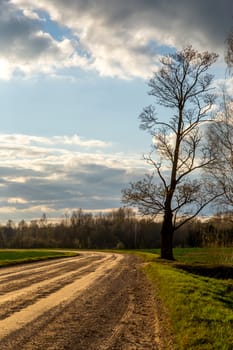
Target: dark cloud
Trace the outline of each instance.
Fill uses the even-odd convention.
[[[77,208],[81,208],[89,210],[99,210],[107,208],[119,207],[121,204],[121,189],[127,186],[128,182],[142,176],[140,170],[135,169],[131,176],[127,175],[127,170],[120,167],[114,168],[93,163],[80,165],[71,169],[62,169],[62,164],[58,165],[54,164],[40,172],[37,172],[30,169],[19,169],[12,167],[1,168],[0,171],[5,180],[0,182],[0,189],[1,207],[7,207],[12,219],[18,219],[23,217],[28,218],[33,207],[37,208],[37,215],[39,218],[40,206],[42,211],[46,208],[50,211],[57,213],[60,211],[73,210]],[[60,176],[52,178],[48,176],[59,173]],[[14,214],[13,208],[18,212]]]
[[[25,169],[21,168],[14,167],[8,166],[9,167],[0,166],[0,172],[1,176],[0,180],[5,177],[13,177],[11,176],[17,177],[21,177],[27,175],[28,177],[33,176],[41,176],[41,172],[33,170],[34,169],[27,169],[25,172]]]
[[[17,9],[17,7],[11,4],[7,1],[0,2],[0,42],[1,52],[14,57],[32,59],[45,52],[51,48],[52,44],[50,37],[36,35],[40,30],[42,25],[41,21],[25,17],[23,13]]]
[[[176,44],[184,41],[195,42],[199,40],[202,43],[208,43],[213,48],[223,47],[226,36],[233,24],[233,4],[232,0],[188,0],[167,0],[163,1],[157,0],[131,0],[127,1],[119,0],[100,0],[96,1],[72,0],[65,1],[61,0],[51,0],[48,2],[52,3],[62,10],[64,20],[66,16],[81,16],[87,14],[97,19],[97,24],[111,28],[115,28],[120,34],[120,29],[125,32],[137,29],[157,29],[165,34],[171,35],[176,37]]]

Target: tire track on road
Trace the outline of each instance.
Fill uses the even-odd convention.
[[[4,295],[10,291],[14,291],[32,284],[36,281],[36,282],[43,281],[50,278],[50,277],[54,277],[59,275],[63,272],[67,272],[72,269],[78,268],[86,263],[86,260],[77,257],[76,259],[68,260],[63,260],[63,262],[51,264],[47,267],[46,265],[42,267],[37,268],[35,263],[33,263],[31,268],[25,272],[25,271],[14,273],[9,273],[9,275],[2,278],[0,278],[0,295]],[[100,258],[97,256],[93,256],[88,259],[94,261]]]
[[[27,287],[19,289],[17,292],[13,291],[6,294],[0,298],[0,320],[2,320],[14,313],[19,311],[24,308],[34,303],[38,300],[46,297],[62,288],[68,284],[72,283],[75,279],[79,279],[85,274],[95,270],[103,261],[83,261],[80,265],[75,267],[79,269],[76,271],[72,271],[64,273],[56,277],[50,278],[50,280],[45,280],[41,282],[35,283]]]
[[[6,278],[10,276],[15,276],[24,272],[38,270],[48,268],[52,265],[54,266],[58,265],[62,265],[68,261],[70,261],[74,260],[78,258],[85,258],[84,255],[78,255],[74,257],[59,258],[55,258],[51,260],[41,261],[37,261],[23,264],[7,266],[2,266],[1,269],[0,280]]]
[[[69,302],[76,297],[82,291],[88,287],[104,274],[111,270],[123,258],[120,256],[109,255],[99,255],[101,259],[100,263],[97,267],[90,265],[82,269],[87,269],[82,277],[82,274],[79,279],[74,278],[75,280],[56,291],[28,306],[21,310],[16,312],[10,316],[0,321],[0,340],[9,335],[13,332],[22,328],[34,320],[38,317],[47,312],[51,309],[65,303]],[[73,271],[69,274],[72,275]],[[20,290],[17,292],[20,294]],[[87,262],[88,264],[88,257]]]

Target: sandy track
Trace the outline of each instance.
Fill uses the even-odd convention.
[[[102,350],[113,349],[132,350],[161,349],[158,325],[156,318],[155,305],[151,290],[145,277],[139,270],[137,261],[132,257],[113,254],[95,253],[85,253],[78,257],[65,259],[6,268],[0,270],[0,350],[32,350],[36,349],[47,350],[85,350]]]

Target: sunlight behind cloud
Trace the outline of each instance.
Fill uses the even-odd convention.
[[[7,80],[9,80],[12,76],[12,72],[13,68],[11,64],[10,64],[6,58],[0,58],[0,79]]]

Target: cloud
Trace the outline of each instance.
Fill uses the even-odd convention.
[[[79,146],[85,148],[103,148],[110,147],[111,143],[100,140],[89,140],[81,137],[76,134],[69,136],[66,135],[62,136],[55,136],[48,138],[48,137],[19,134],[0,134],[0,142],[6,146],[15,148],[19,144],[21,148],[23,145],[31,145],[33,148],[33,145],[38,144],[49,146],[60,144],[63,145],[68,145]]]
[[[0,44],[1,48],[0,65],[0,78],[5,79],[9,79],[15,76],[31,76],[38,73],[53,74],[56,70],[68,67],[77,66],[81,67],[84,63],[85,59],[79,56],[76,52],[76,44],[66,38],[59,40],[54,39],[50,33],[43,30],[43,20],[34,12],[26,8],[17,7],[13,2],[7,0],[3,0],[0,4]]]
[[[74,145],[83,147],[88,148],[105,148],[112,145],[111,144],[111,143],[99,140],[87,140],[83,138],[82,138],[75,134],[76,135],[70,136],[72,137],[64,136],[55,136],[52,138],[52,142],[56,144],[57,143],[63,144],[66,145]]]
[[[157,0],[131,0],[127,1],[101,0],[95,2],[87,0],[42,0],[38,1],[30,0],[3,0],[0,4],[0,43],[1,47],[0,62],[0,78],[9,79],[13,76],[29,76],[41,73],[53,75],[61,74],[69,68],[80,68],[86,70],[96,70],[100,75],[107,76],[125,78],[139,77],[146,78],[157,68],[160,55],[174,48],[179,48],[190,43],[199,49],[209,49],[222,53],[224,49],[224,41],[232,26],[233,5],[231,0],[189,0],[170,0],[165,2]]]
[[[57,136],[49,138],[17,134],[7,135],[1,134],[0,139],[0,209],[0,220],[7,217],[16,220],[40,217],[43,212],[58,217],[67,212],[80,207],[87,210],[97,210],[120,207],[121,189],[127,185],[129,181],[141,177],[144,172],[144,166],[136,155],[119,154],[107,153],[101,142],[93,140],[84,140],[80,137]],[[108,144],[103,143],[107,148]]]

